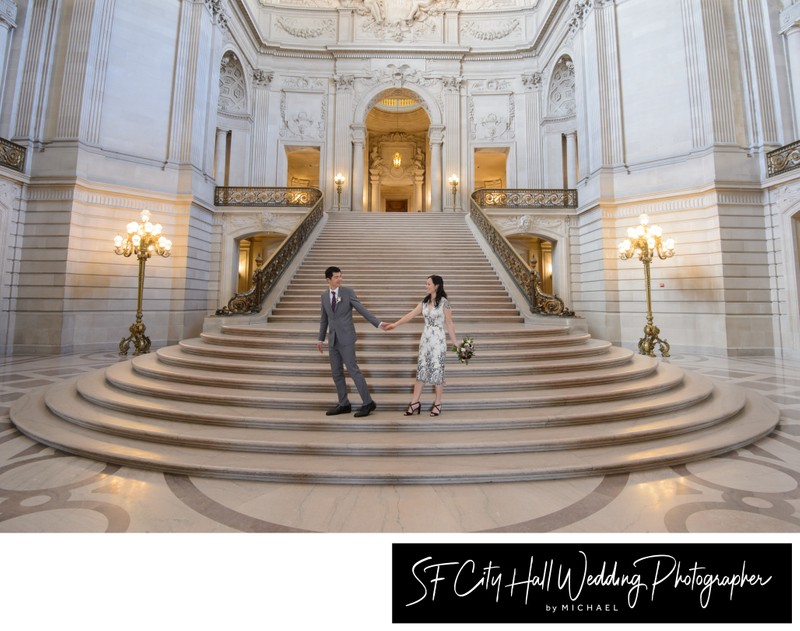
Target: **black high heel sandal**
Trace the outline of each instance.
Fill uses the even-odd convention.
[[[417,402],[413,402],[409,404],[405,412],[404,411],[404,416],[410,416],[414,414],[421,414],[421,404],[418,400]]]
[[[441,413],[441,404],[439,403],[440,404],[435,404],[431,407],[430,412],[430,416],[439,416]]]

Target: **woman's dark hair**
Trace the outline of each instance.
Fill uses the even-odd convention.
[[[433,283],[437,288],[435,300],[434,305],[435,308],[438,308],[442,298],[447,298],[447,295],[444,289],[444,285],[442,277],[437,275],[432,275],[428,277]],[[426,294],[423,300],[423,303],[426,303],[430,301],[430,294]]]

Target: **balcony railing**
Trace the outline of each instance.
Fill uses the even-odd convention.
[[[228,301],[227,305],[217,310],[215,315],[224,316],[239,314],[253,314],[259,312],[265,299],[275,284],[294,259],[321,218],[323,213],[322,193],[318,189],[302,188],[275,188],[217,187],[215,197],[218,205],[238,206],[307,207],[311,209],[298,226],[283,242],[277,251],[253,273],[251,286],[248,291],[237,293]]]
[[[478,189],[471,195],[480,208],[529,208],[534,209],[577,208],[578,202],[576,189]]]
[[[482,233],[488,243],[522,292],[526,295],[532,312],[543,315],[574,316],[574,312],[566,307],[561,299],[556,296],[545,293],[542,289],[541,278],[537,270],[529,266],[481,208],[474,198],[479,191],[473,194],[473,201],[471,205],[471,218]]]
[[[322,198],[322,193],[319,189],[304,187],[216,187],[215,192],[215,206],[245,206],[250,207],[255,206],[278,207],[311,207]]]
[[[0,137],[0,165],[20,172],[24,172],[25,159],[26,151],[25,147],[21,146]]]
[[[769,177],[787,172],[796,169],[800,166],[800,141],[797,141],[782,147],[767,154],[767,173]]]

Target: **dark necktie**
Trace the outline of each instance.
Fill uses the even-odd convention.
[[[336,307],[336,292],[334,291],[335,292],[331,292],[331,307],[332,311],[335,311]]]

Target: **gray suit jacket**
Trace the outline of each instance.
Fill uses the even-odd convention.
[[[356,340],[356,334],[352,316],[353,308],[375,327],[380,325],[381,320],[373,315],[359,300],[353,290],[342,285],[337,291],[337,306],[335,311],[332,310],[330,302],[330,290],[325,290],[321,296],[321,306],[320,327],[318,341],[324,341],[327,333],[329,342],[329,346],[354,344]]]

